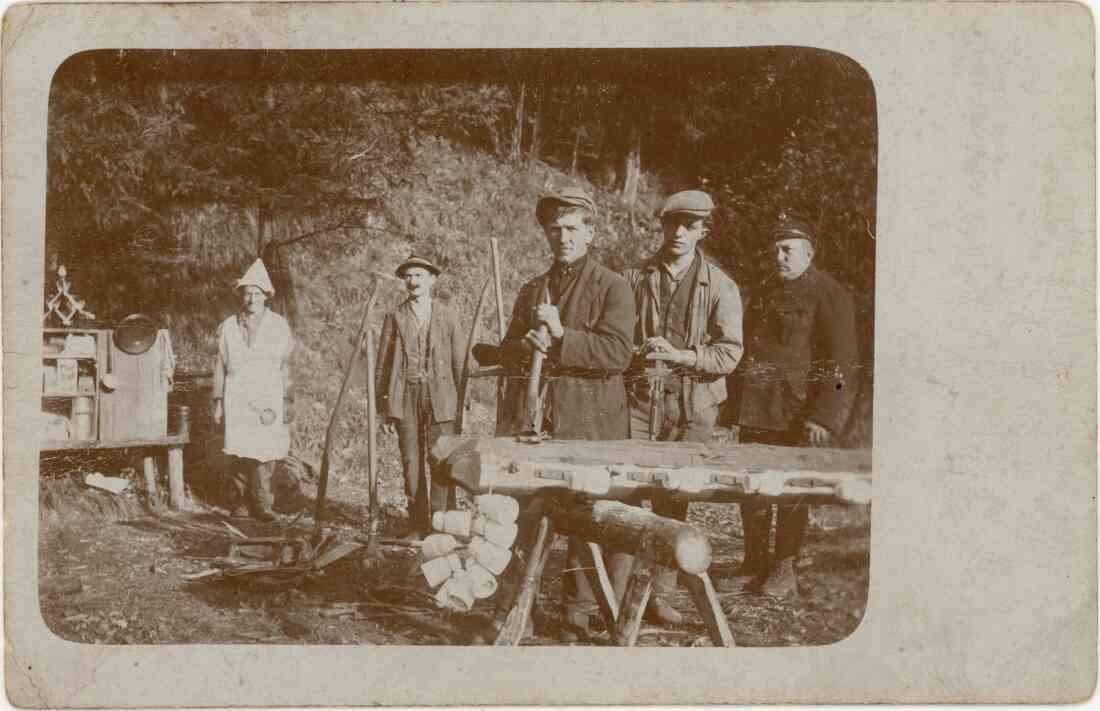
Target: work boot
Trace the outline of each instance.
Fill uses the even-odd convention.
[[[719,575],[712,576],[712,581],[719,592],[741,592],[748,583],[763,573],[767,573],[768,567],[767,559],[746,557],[738,567],[732,571]]]
[[[255,520],[266,523],[275,521],[277,517],[272,511],[261,509],[256,511],[252,516]]]
[[[771,569],[761,574],[745,585],[745,591],[769,596],[781,599],[788,599],[797,597],[799,593],[793,558],[784,558]]]
[[[650,600],[645,613],[645,618],[651,622],[658,624],[671,626],[681,624],[683,620],[682,614],[663,598],[655,597]]]

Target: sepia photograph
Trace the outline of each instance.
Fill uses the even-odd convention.
[[[1094,695],[1097,675],[1095,55],[1089,10],[1075,3],[475,2],[27,2],[7,9],[0,35],[3,269],[3,437],[5,694],[19,708],[662,705],[858,703],[1072,703]]]
[[[49,97],[39,530],[40,606],[46,625],[62,639],[95,644],[203,643],[430,645],[796,646],[836,643],[859,626],[869,591],[877,131],[874,86],[857,62],[837,53],[799,46],[711,50],[97,51],[73,55],[54,75]]]

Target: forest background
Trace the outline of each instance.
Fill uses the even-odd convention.
[[[817,263],[850,289],[857,304],[861,360],[857,406],[842,442],[853,447],[871,445],[877,127],[873,84],[862,68],[842,55],[805,48],[738,49],[623,50],[243,51],[99,51],[72,56],[57,72],[50,95],[46,250],[47,292],[52,292],[54,270],[64,263],[105,328],[138,311],[170,329],[182,374],[200,378],[210,367],[216,324],[238,306],[231,286],[251,260],[263,255],[279,290],[274,307],[289,317],[298,342],[292,365],[298,383],[292,452],[299,461],[319,462],[323,436],[368,292],[376,282],[382,291],[371,326],[404,297],[392,269],[412,252],[438,261],[446,270],[436,289],[469,323],[481,287],[490,276],[489,239],[500,239],[506,315],[521,284],[549,267],[549,254],[532,212],[539,193],[577,183],[591,189],[600,207],[596,257],[615,270],[638,264],[661,243],[655,213],[665,195],[691,187],[710,191],[718,205],[712,236],[701,246],[737,281],[746,300],[770,270],[768,230],[780,209],[797,210],[813,224],[821,239]],[[365,471],[365,410],[349,407],[335,447],[343,470]],[[491,421],[494,389],[485,382],[472,393],[482,426]],[[488,309],[480,340],[496,339],[496,310]]]

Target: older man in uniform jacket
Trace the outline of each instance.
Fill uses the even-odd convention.
[[[738,285],[716,265],[706,259],[696,245],[709,235],[709,221],[715,205],[708,193],[690,189],[670,196],[660,211],[663,240],[661,250],[640,268],[623,272],[634,291],[637,310],[634,337],[636,356],[630,375],[632,438],[672,441],[708,442],[726,394],[726,376],[735,371],[742,354],[742,304]],[[676,588],[676,570],[663,567],[655,580],[654,591],[647,611],[654,620],[672,625],[682,620],[668,600]],[[679,520],[687,519],[688,502],[654,498],[653,512]],[[612,579],[618,593],[622,594],[633,558],[623,554],[613,556]],[[663,362],[667,368],[662,376],[646,377],[644,370]],[[661,391],[654,403],[652,387],[659,378]]]
[[[745,320],[746,356],[739,371],[739,400],[735,406],[741,441],[792,446],[828,446],[834,444],[848,421],[855,393],[853,371],[858,356],[853,301],[847,289],[826,273],[813,266],[816,236],[806,221],[788,212],[781,213],[771,236],[775,251],[776,271],[749,302]],[[771,506],[752,502],[741,504],[745,535],[745,555],[738,577],[749,578],[745,590],[784,597],[798,592],[793,563],[800,549],[808,521],[809,506],[800,502],[779,505],[775,549],[769,554]]]
[[[624,278],[601,265],[587,253],[595,235],[595,202],[582,188],[569,188],[539,199],[535,212],[555,259],[551,269],[521,288],[501,349],[501,363],[513,373],[501,405],[505,409],[503,435],[520,431],[525,405],[524,374],[536,348],[546,354],[542,372],[545,388],[542,429],[557,439],[621,440],[629,437],[629,414],[623,374],[632,356],[633,294]],[[588,635],[588,614],[595,609],[594,597],[578,560],[577,541],[571,541],[567,568],[573,569],[563,579],[563,641],[576,641]],[[550,336],[546,337],[538,330],[545,325]]]

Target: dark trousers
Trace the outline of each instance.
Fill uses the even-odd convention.
[[[809,506],[800,500],[792,503],[777,504],[776,533],[774,553],[769,553],[772,512],[770,504],[753,501],[742,502],[740,506],[745,538],[745,563],[750,566],[771,567],[786,559],[796,557],[803,543],[809,518]],[[739,435],[739,442],[787,446],[804,446],[803,438],[799,432],[752,430],[743,428]]]
[[[256,459],[232,456],[230,466],[231,509],[242,503],[246,504],[250,515],[270,512],[273,505],[273,497],[271,484],[277,460],[262,462]]]
[[[428,385],[424,383],[406,383],[404,394],[404,415],[400,420],[397,428],[399,445],[405,476],[405,493],[409,500],[410,517],[415,530],[423,535],[431,532],[431,511],[443,511],[454,506],[454,494],[453,487],[437,483],[431,476],[430,503],[428,488],[429,474],[428,453],[441,435],[454,433],[454,421],[434,422]]]

